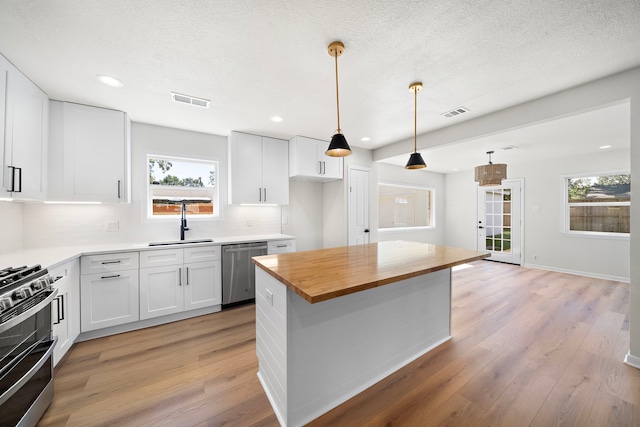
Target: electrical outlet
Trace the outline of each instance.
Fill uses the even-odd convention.
[[[119,222],[117,221],[107,221],[105,224],[105,231],[110,232],[118,231],[119,229]]]
[[[268,303],[272,306],[273,306],[273,295],[271,291],[267,289],[266,290],[266,299]]]
[[[536,254],[534,254],[533,257],[534,260],[538,260],[538,255]]]

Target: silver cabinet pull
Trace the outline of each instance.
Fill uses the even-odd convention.
[[[120,199],[121,197],[121,180],[117,180],[117,198]]]
[[[179,270],[179,286],[182,286],[182,268],[177,269]]]
[[[189,285],[189,269],[187,266],[186,271],[186,285]]]

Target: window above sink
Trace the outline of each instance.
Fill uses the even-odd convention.
[[[185,202],[187,215],[202,218],[216,218],[220,217],[218,182],[217,182],[219,166],[217,161],[183,158],[149,154],[147,158],[148,171],[147,196],[147,218],[179,218],[181,214],[181,205]]]

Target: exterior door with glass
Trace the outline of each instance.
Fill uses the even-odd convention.
[[[477,246],[479,251],[489,251],[492,255],[486,259],[521,265],[522,261],[522,180],[504,180],[501,186],[482,187],[478,186],[478,201]]]

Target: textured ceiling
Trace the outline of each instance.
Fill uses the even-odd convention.
[[[413,81],[422,81],[425,89],[418,94],[418,134],[452,125],[640,65],[640,2],[636,0],[517,0],[403,1],[233,0],[1,0],[0,5],[0,51],[52,98],[127,111],[132,120],[222,135],[234,130],[285,138],[302,135],[328,140],[336,129],[334,59],[327,54],[327,45],[333,40],[342,40],[347,50],[339,59],[341,125],[350,145],[371,149],[413,136],[413,96],[407,89]],[[211,99],[210,110],[171,103],[170,91]],[[94,76],[107,73],[124,81],[124,87],[117,89],[101,85]],[[461,105],[471,110],[460,117],[448,120],[440,114]],[[275,114],[285,118],[281,124],[268,119]]]

